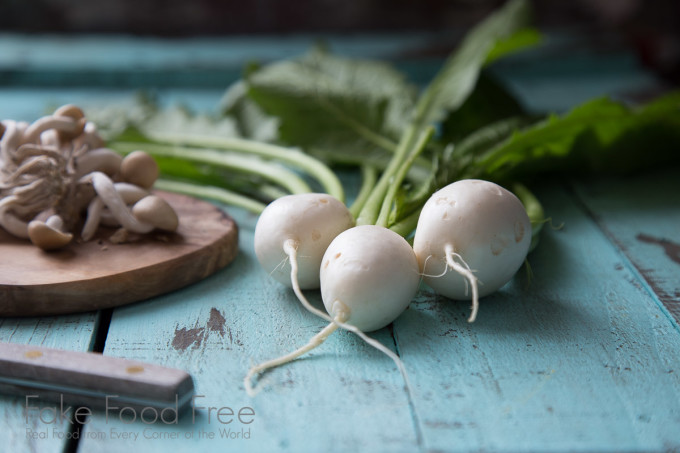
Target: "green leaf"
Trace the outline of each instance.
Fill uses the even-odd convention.
[[[506,52],[516,51],[518,38],[514,38],[513,45],[499,45],[502,41],[510,39],[527,24],[530,14],[528,2],[524,0],[510,0],[500,9],[488,17],[468,33],[459,48],[447,60],[441,69],[419,99],[416,110],[415,121],[422,125],[437,123],[445,118],[449,112],[460,107],[474,88],[480,71],[490,58],[495,59],[499,58]]]
[[[672,93],[642,108],[631,108],[606,98],[590,101],[561,116],[554,115],[525,129],[517,131],[509,138],[474,157],[465,176],[504,181],[557,173],[567,174],[573,177],[590,173],[623,173],[636,171],[648,166],[680,162],[680,93]]]
[[[529,47],[536,46],[542,42],[542,36],[540,32],[534,28],[527,27],[519,30],[506,39],[497,41],[493,48],[488,53],[485,65],[488,65],[492,63],[496,60],[516,52],[524,50]]]
[[[287,143],[310,150],[323,149],[331,159],[334,153],[342,157],[347,153],[366,155],[372,153],[383,154],[394,151],[400,134],[408,120],[415,96],[415,89],[406,82],[403,75],[388,64],[381,62],[343,58],[315,50],[299,59],[279,62],[262,68],[248,76],[249,95],[269,114],[278,117],[280,121],[279,137]]]

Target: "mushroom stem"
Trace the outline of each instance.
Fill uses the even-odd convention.
[[[85,147],[88,149],[95,149],[103,147],[105,144],[103,139],[99,135],[95,124],[91,122],[86,122],[83,133],[74,139],[73,142],[74,147],[78,148],[81,147]]]
[[[39,141],[41,133],[50,129],[55,129],[59,131],[70,135],[74,134],[79,135],[85,125],[72,117],[62,116],[54,116],[50,115],[41,118],[32,123],[26,130],[24,134],[23,141],[27,143],[34,143]]]
[[[84,153],[75,160],[76,179],[95,171],[99,171],[111,176],[115,174],[119,171],[123,157],[119,154],[112,150],[107,148],[97,148]]]
[[[57,147],[48,145],[30,143],[26,143],[18,147],[15,153],[15,158],[16,162],[22,162],[29,157],[44,156],[50,157],[60,162],[65,160]]]
[[[63,230],[64,223],[62,218],[58,215],[52,215],[46,219],[45,222],[46,225],[56,230]]]
[[[153,225],[141,222],[135,218],[127,207],[123,199],[116,189],[111,179],[103,173],[99,172],[93,172],[90,175],[93,186],[98,195],[116,218],[120,222],[121,226],[129,231],[137,233],[148,233],[154,229]]]
[[[3,166],[2,168],[11,168],[13,161],[13,155],[21,141],[23,134],[22,125],[14,121],[8,120],[5,123],[6,130],[0,142],[0,162]]]
[[[6,230],[9,233],[16,237],[23,238],[28,238],[27,223],[18,218],[7,210],[18,200],[15,196],[9,196],[0,200],[0,226]]]
[[[103,223],[113,227],[110,217],[114,218],[115,226],[120,224],[116,217],[107,215],[110,212],[104,210],[104,202],[99,196],[95,196],[90,202],[87,209],[87,214],[84,226],[81,232],[81,238],[85,241],[89,241],[94,235],[99,225]],[[122,199],[125,204],[130,204],[135,203],[140,200],[149,195],[148,191],[137,186],[126,183],[120,182],[113,185],[115,189]]]
[[[104,203],[98,195],[97,197],[93,198],[89,204],[87,210],[87,215],[81,234],[82,241],[89,241],[94,235],[100,223],[102,211],[104,207]]]

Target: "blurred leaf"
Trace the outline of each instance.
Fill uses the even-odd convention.
[[[526,112],[520,103],[505,87],[492,76],[485,72],[482,72],[473,91],[459,109],[449,114],[442,124],[442,140],[456,143],[477,130],[497,121],[512,117],[524,116]]]

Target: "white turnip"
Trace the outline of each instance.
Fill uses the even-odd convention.
[[[297,265],[297,280],[301,289],[315,289],[319,287],[319,270],[322,256],[330,243],[339,233],[353,226],[354,222],[351,214],[345,205],[330,195],[317,193],[305,193],[285,196],[277,199],[268,205],[261,214],[256,226],[254,240],[255,253],[261,265],[273,278],[289,287],[294,286],[291,276],[291,265]]]
[[[275,279],[288,287],[292,287],[299,300],[307,310],[325,319],[329,319],[326,314],[311,305],[302,293],[302,289],[315,289],[320,287],[319,270],[322,257],[328,246],[337,235],[354,225],[354,219],[345,205],[330,195],[318,193],[305,193],[283,196],[270,203],[261,213],[256,226],[254,238],[254,249],[261,266]]]
[[[453,183],[434,193],[424,206],[419,217],[413,245],[425,282],[438,293],[455,300],[472,300],[472,311],[469,321],[475,321],[478,309],[478,299],[499,289],[511,279],[525,260],[531,241],[531,225],[523,205],[515,195],[495,183],[481,180],[462,180]]]

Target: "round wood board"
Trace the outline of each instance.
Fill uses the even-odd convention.
[[[178,213],[180,225],[176,233],[155,232],[145,235],[131,235],[129,242],[117,244],[108,240],[116,229],[100,228],[95,238],[87,242],[74,242],[61,251],[44,252],[26,240],[16,239],[0,229],[0,316],[29,316],[61,314],[88,311],[117,306],[143,300],[184,287],[208,276],[230,263],[238,253],[238,228],[233,219],[212,204],[182,195],[158,192]]]

